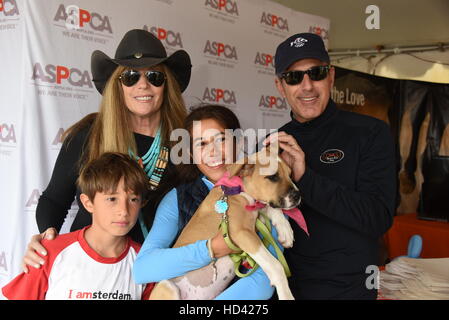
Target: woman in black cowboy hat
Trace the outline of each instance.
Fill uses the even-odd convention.
[[[114,60],[99,50],[92,52],[91,63],[93,81],[102,98],[99,112],[87,116],[75,124],[65,132],[63,145],[57,159],[49,185],[40,197],[36,212],[38,227],[42,234],[33,236],[23,262],[34,266],[42,259],[33,251],[46,252],[40,243],[43,238],[53,238],[60,229],[75,197],[78,201],[79,209],[71,228],[71,232],[91,224],[91,217],[79,200],[79,192],[76,183],[82,164],[99,157],[103,152],[119,152],[128,154],[141,164],[148,176],[150,187],[154,193],[159,193],[165,185],[170,188],[169,182],[173,180],[173,166],[169,163],[170,133],[173,129],[182,127],[186,114],[186,109],[181,94],[186,88],[189,82],[191,73],[191,63],[189,55],[183,50],[179,50],[168,56],[160,40],[147,31],[135,29],[127,32],[117,47]],[[152,219],[153,209],[151,201],[142,209],[139,221],[130,232],[130,236],[136,241],[142,243]]]

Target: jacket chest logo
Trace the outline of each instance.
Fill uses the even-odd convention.
[[[322,163],[331,164],[337,163],[341,161],[344,157],[344,152],[338,149],[328,149],[321,154],[320,159],[320,160]]]

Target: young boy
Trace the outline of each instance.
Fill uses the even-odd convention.
[[[139,285],[134,282],[132,276],[132,267],[140,247],[126,235],[136,223],[140,208],[144,205],[148,192],[148,179],[137,163],[125,155],[117,153],[105,153],[99,158],[87,164],[82,170],[78,179],[78,184],[82,192],[80,199],[84,206],[92,215],[92,225],[77,231],[62,235],[51,241],[44,240],[43,243],[49,253],[43,257],[45,264],[39,269],[31,268],[28,274],[22,273],[3,288],[3,295],[9,299],[56,299],[60,300],[71,299],[114,299],[121,300],[148,299],[154,284]]]

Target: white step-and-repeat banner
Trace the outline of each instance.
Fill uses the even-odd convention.
[[[278,93],[274,84],[274,53],[278,44],[292,34],[300,32],[313,32],[319,34],[327,41],[330,24],[328,19],[294,11],[269,0],[138,0],[120,1],[98,0],[0,0],[0,191],[0,288],[20,272],[21,259],[27,243],[32,235],[38,232],[35,220],[35,210],[40,195],[47,185],[61,145],[61,136],[64,130],[85,115],[98,109],[100,97],[93,84],[90,69],[90,54],[98,48],[112,57],[120,40],[129,29],[140,28],[148,30],[161,38],[169,54],[178,49],[184,49],[190,54],[193,66],[192,78],[184,97],[188,106],[202,102],[219,103],[227,106],[237,114],[244,128],[274,129],[289,121],[289,109],[287,103]],[[77,208],[74,203],[61,232],[67,232]],[[70,26],[74,20],[77,28]]]

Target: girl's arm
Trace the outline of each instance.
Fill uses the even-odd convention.
[[[165,279],[169,279],[180,276],[188,272],[205,266],[211,262],[211,259],[206,244],[207,240],[200,240],[189,245],[177,248],[170,248],[179,232],[178,227],[179,214],[176,189],[172,189],[162,200],[156,212],[154,223],[140,251],[134,264],[133,272],[136,283],[143,283],[158,282]]]
[[[260,266],[253,274],[243,278],[241,278],[215,298],[217,300],[266,300],[270,299],[274,292],[275,288],[271,286],[270,280]],[[278,246],[283,251],[284,249],[277,239],[278,235],[276,229],[272,225],[272,235]],[[274,249],[271,245],[267,248],[273,256],[277,257]]]

